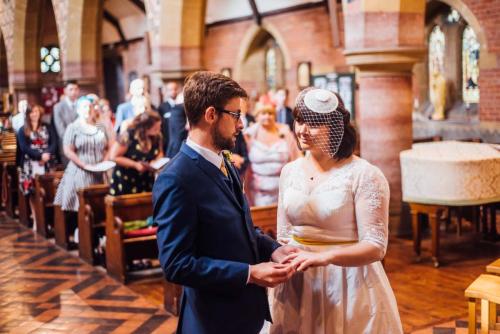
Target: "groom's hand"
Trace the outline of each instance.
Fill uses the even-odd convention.
[[[297,253],[301,250],[299,248],[294,246],[289,245],[285,245],[278,248],[272,253],[271,258],[273,262],[280,263],[284,263],[284,260],[290,256],[292,254]]]
[[[249,283],[250,283],[265,287],[274,287],[288,280],[292,276],[295,271],[293,265],[289,264],[285,265],[271,262],[265,262],[254,265],[250,265],[250,272]]]

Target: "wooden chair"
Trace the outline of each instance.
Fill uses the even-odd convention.
[[[37,175],[35,178],[35,214],[37,228],[37,232],[45,238],[52,236],[53,231],[54,211],[54,207],[53,203],[56,191],[54,184],[54,179],[62,177],[63,172],[51,172],[43,175]]]
[[[109,193],[109,185],[105,184],[97,184],[79,190],[78,193],[79,202],[78,221],[79,241],[78,245],[80,258],[92,265],[98,264],[98,258],[94,251],[97,246],[99,234],[104,235],[105,231],[105,225],[106,209],[104,199]]]
[[[496,325],[497,315],[496,311],[497,307],[497,304],[500,304],[500,276],[483,274],[478,277],[465,291],[465,297],[468,298],[469,312],[468,334],[476,333],[476,301],[481,299],[481,326],[480,333],[483,334],[489,333],[489,329],[495,329],[500,327]]]
[[[486,272],[489,273],[493,274],[500,275],[500,258],[498,258],[498,259],[486,266]]]
[[[250,208],[252,219],[254,226],[260,228],[263,232],[276,239],[277,233],[277,205],[271,205],[267,206],[252,207]]]
[[[152,215],[152,198],[151,193],[142,193],[118,196],[109,196],[105,196],[106,215],[106,265],[108,274],[121,282],[126,283],[128,278],[126,272],[127,264],[132,262],[133,259],[158,258],[158,248],[156,240],[156,228],[148,229],[145,234],[139,235],[125,232],[123,223],[127,221],[139,220],[143,220]]]

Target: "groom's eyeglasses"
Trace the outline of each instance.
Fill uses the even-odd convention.
[[[217,111],[228,114],[236,121],[239,121],[241,117],[241,112],[239,109],[238,112],[229,111],[224,109],[216,109]]]

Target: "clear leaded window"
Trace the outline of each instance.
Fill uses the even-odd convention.
[[[269,89],[276,89],[277,83],[277,72],[278,68],[276,50],[276,45],[272,45],[267,49],[265,57],[266,61],[266,81]]]
[[[479,72],[479,59],[480,45],[477,39],[476,35],[471,27],[467,26],[463,31],[462,42],[462,69],[463,77],[462,86],[463,100],[467,103],[479,103],[479,88],[478,84]]]
[[[61,69],[60,60],[60,49],[56,46],[46,46],[41,48],[40,53],[41,59],[40,68],[42,73],[59,73]]]

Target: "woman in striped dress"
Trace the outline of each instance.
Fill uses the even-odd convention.
[[[66,219],[66,223],[71,227],[75,228],[79,205],[77,193],[78,189],[86,187],[93,184],[103,183],[103,173],[90,172],[86,170],[87,167],[104,161],[108,151],[108,140],[105,129],[97,125],[99,114],[99,107],[95,95],[87,95],[79,99],[77,103],[77,110],[79,118],[69,125],[66,130],[63,140],[63,146],[64,152],[69,161],[57,190],[54,202],[55,205],[59,205],[65,213]]]

